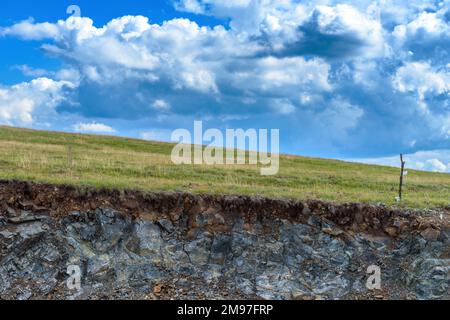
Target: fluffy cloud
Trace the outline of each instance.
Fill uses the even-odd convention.
[[[331,5],[316,5],[290,0],[268,0],[260,1],[252,0],[230,1],[204,0],[182,0],[177,2],[177,8],[184,11],[214,15],[218,17],[226,17],[231,19],[230,25],[234,31],[258,37],[269,50],[268,54],[297,56],[307,54],[330,57],[342,57],[366,54],[372,56],[384,54],[383,30],[380,20],[370,11],[364,12],[352,5],[327,1]]]
[[[423,121],[428,123],[430,127],[429,137],[437,137],[448,140],[450,129],[450,111],[449,107],[450,87],[450,70],[446,67],[439,70],[433,67],[427,62],[410,62],[399,68],[393,78],[393,84],[396,90],[408,94],[413,94],[416,98],[416,106],[422,114]]]
[[[445,172],[450,173],[450,150],[432,150],[430,151],[419,151],[412,154],[408,154],[404,156],[406,163],[407,168],[411,169],[431,171],[438,172]],[[393,156],[391,157],[386,157],[370,159],[359,159],[355,161],[366,163],[384,165],[396,167],[400,167],[400,161],[399,156]]]
[[[101,123],[95,122],[91,122],[93,123],[78,123],[73,126],[73,128],[76,132],[85,133],[115,133],[116,131],[115,129],[107,125]]]
[[[384,42],[382,28],[380,22],[350,6],[345,4],[339,4],[334,7],[326,6],[317,6],[309,16],[307,20],[296,26],[297,32],[297,39],[286,42],[280,50],[275,49],[275,53],[279,55],[303,55],[307,54],[321,56],[331,58],[347,58],[357,56],[375,57],[382,56],[385,52]]]
[[[450,59],[448,48],[448,44],[450,40],[449,11],[450,1],[437,2],[429,8],[417,13],[409,19],[398,25],[394,29],[392,33],[394,39],[392,39],[392,45],[402,58],[417,61],[426,60],[433,64],[439,64]]]
[[[216,52],[220,48],[222,54],[228,56],[239,55],[239,51],[247,53],[248,45],[242,43],[247,49],[240,48],[239,41],[227,33],[224,28],[219,26],[215,28],[201,27],[194,22],[184,19],[176,19],[166,22],[162,25],[150,25],[147,17],[137,16],[126,16],[111,21],[102,28],[93,27],[93,21],[88,18],[71,18],[66,21],[60,21],[53,26],[59,31],[47,35],[54,40],[54,44],[47,44],[42,47],[47,51],[66,60],[75,61],[81,66],[80,71],[87,79],[95,81],[120,82],[125,77],[129,78],[134,77],[150,82],[161,80],[170,81],[173,88],[178,89],[186,88],[203,92],[217,92],[215,69],[221,65]],[[22,30],[14,34],[21,34],[25,39],[27,33],[36,33],[29,24],[23,31],[20,26],[10,27]],[[35,29],[41,29],[40,24],[35,24]],[[123,69],[119,74],[117,68]]]
[[[252,64],[247,61],[241,62],[246,65],[239,66],[239,70],[228,76],[235,87],[260,93],[264,91],[276,92],[292,90],[298,93],[298,88],[309,91],[331,91],[331,86],[329,79],[330,66],[324,61],[320,59],[305,60],[303,57],[287,58],[282,58],[269,57],[254,60]]]
[[[65,91],[75,88],[73,83],[65,81],[56,81],[46,78],[37,78],[37,79],[8,87],[0,87],[0,124],[24,126],[41,123],[47,121],[49,117],[54,116],[56,107],[68,98]]]
[[[423,12],[418,15],[416,19],[410,22],[406,25],[400,25],[396,27],[394,31],[394,35],[400,40],[405,40],[411,37],[415,37],[419,36],[436,38],[442,35],[447,36],[449,31],[449,27],[445,20],[444,21],[445,17],[442,17],[439,12]]]
[[[408,63],[404,66],[400,67],[397,71],[394,78],[394,84],[397,89],[402,92],[416,92],[422,101],[425,99],[426,94],[439,95],[447,93],[450,91],[450,73],[445,71],[434,71],[428,62],[413,62],[412,63]]]
[[[34,19],[29,19],[19,23],[12,25],[14,26],[4,28],[0,28],[0,35],[5,36],[12,36],[20,38],[26,40],[39,40],[53,38],[57,38],[60,34],[60,30],[57,25],[48,22],[42,23],[34,23]]]
[[[101,28],[94,27],[91,18],[71,18],[65,21],[59,21],[53,26],[59,31],[46,34],[54,41],[43,45],[44,50],[72,64],[83,80],[80,89],[85,96],[86,90],[91,94],[103,92],[99,87],[115,87],[140,86],[141,90],[134,99],[126,92],[127,99],[118,99],[132,104],[148,102],[150,97],[144,97],[164,91],[171,91],[177,95],[185,95],[192,91],[213,97],[215,105],[219,104],[230,91],[242,100],[262,94],[269,96],[260,103],[262,111],[281,110],[282,114],[291,113],[296,103],[290,103],[290,108],[275,108],[272,99],[297,100],[299,86],[308,91],[329,91],[331,87],[328,80],[330,66],[321,59],[306,60],[302,57],[256,57],[263,49],[260,44],[246,37],[219,26],[212,28],[199,26],[194,22],[184,19],[175,19],[159,25],[150,25],[147,18],[127,16],[113,20]],[[24,29],[21,24],[9,28],[27,39],[26,33],[36,34],[32,24],[28,23]],[[169,111],[159,103],[152,106],[159,111]],[[170,104],[170,97],[160,98]],[[34,24],[37,30],[42,29],[41,24]],[[99,86],[96,90],[87,89],[87,87]],[[112,89],[116,94],[124,89]],[[227,110],[221,107],[222,112]]]
[[[165,111],[171,110],[170,109],[170,104],[164,100],[160,99],[158,99],[154,101],[152,105],[156,110]]]

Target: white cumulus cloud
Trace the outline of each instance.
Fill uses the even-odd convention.
[[[47,78],[38,78],[29,82],[25,82],[11,86],[0,86],[0,123],[8,125],[28,126],[44,122],[51,116],[55,116],[55,108],[61,103],[67,99],[65,90],[74,89],[75,85],[67,81],[57,81]]]
[[[395,87],[402,92],[416,92],[422,101],[427,93],[438,94],[448,93],[450,89],[450,73],[443,71],[436,71],[426,62],[411,62],[413,63],[408,63],[398,69],[393,80]]]
[[[76,132],[85,133],[115,133],[116,131],[115,129],[110,126],[106,125],[102,123],[94,122],[90,122],[92,123],[78,123],[73,126],[73,128]]]

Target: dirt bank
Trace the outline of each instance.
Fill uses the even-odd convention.
[[[167,298],[206,298],[333,299],[361,298],[396,299],[401,298],[448,299],[450,284],[450,216],[447,210],[405,210],[362,204],[332,204],[318,201],[298,202],[251,197],[199,195],[180,193],[145,193],[134,191],[116,191],[4,181],[0,181],[0,299],[122,298],[154,299]],[[81,269],[82,291],[67,290],[67,266],[77,266]],[[368,266],[378,266],[382,272],[382,288],[374,291],[366,287]]]

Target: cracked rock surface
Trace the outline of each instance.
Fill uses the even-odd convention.
[[[336,208],[331,205],[312,203],[299,205],[285,214],[276,208],[266,214],[243,212],[238,206],[228,208],[200,199],[188,207],[185,196],[179,196],[181,200],[175,205],[134,215],[113,209],[103,208],[70,212],[62,217],[44,209],[8,208],[0,217],[0,299],[285,299],[450,299],[450,232],[448,215],[437,212],[422,213],[381,213],[385,211],[357,205]],[[366,287],[368,267],[373,265],[381,268],[381,289],[371,291]],[[81,290],[68,289],[68,266],[77,266],[80,270]]]

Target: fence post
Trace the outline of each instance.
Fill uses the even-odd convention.
[[[403,158],[403,154],[400,155],[401,167],[400,179],[399,194],[399,201],[403,200],[402,199],[402,192],[403,184],[404,174],[404,170],[406,163]]]

